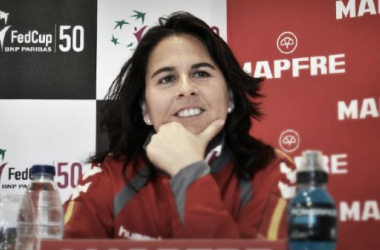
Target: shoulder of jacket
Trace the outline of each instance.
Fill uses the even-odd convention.
[[[130,178],[134,177],[137,173],[136,169],[140,171],[144,171],[143,170],[146,166],[146,162],[144,161],[142,157],[139,157],[128,164],[124,171],[125,160],[125,156],[115,157],[109,154],[99,166],[101,168],[107,172],[112,175],[121,176],[125,173],[129,179]]]

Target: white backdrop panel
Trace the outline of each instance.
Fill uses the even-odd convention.
[[[97,53],[97,99],[100,100],[104,98],[110,85],[120,70],[125,61],[130,57],[136,46],[139,38],[138,31],[143,31],[142,34],[148,30],[149,26],[157,24],[158,18],[176,11],[187,11],[202,19],[211,26],[218,27],[220,36],[224,39],[227,40],[227,25],[226,0],[195,0],[189,1],[167,0],[155,1],[127,0],[98,0],[98,24]],[[139,19],[137,13],[141,13]]]
[[[63,174],[56,177],[56,182],[61,184],[60,192],[62,200],[65,201],[72,191],[72,187],[71,183],[75,184],[78,177],[78,171],[85,172],[85,167],[83,163],[90,153],[95,150],[96,120],[96,100],[0,100],[0,115],[1,119],[0,140],[0,149],[5,151],[3,157],[0,157],[0,166],[3,166],[1,177],[1,192],[23,194],[25,190],[25,185],[30,183],[29,176],[25,179],[27,170],[34,164],[54,164],[57,170],[58,164],[62,165],[61,169],[62,173],[68,173],[67,177]],[[73,163],[78,163],[82,166],[76,166],[73,172],[70,168]],[[74,172],[73,176],[70,174]]]

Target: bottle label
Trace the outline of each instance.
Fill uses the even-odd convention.
[[[295,241],[293,240],[329,241],[336,241],[337,233],[337,213],[334,204],[326,203],[297,203],[289,208],[288,221],[289,239]]]

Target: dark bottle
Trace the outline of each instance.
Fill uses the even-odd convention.
[[[318,151],[304,151],[302,155],[301,165],[297,172],[297,179],[298,191],[296,195],[289,204],[288,209],[288,228],[289,250],[333,250],[336,248],[337,236],[337,212],[334,200],[327,191],[326,186],[328,179],[328,175],[323,166],[322,152]]]

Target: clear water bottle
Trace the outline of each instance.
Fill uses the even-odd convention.
[[[9,250],[13,249],[15,243],[16,237],[17,216],[16,212],[18,208],[22,198],[22,196],[20,195],[5,193],[0,193],[0,250]]]
[[[62,239],[64,230],[63,223],[63,213],[62,204],[57,187],[54,181],[55,171],[54,166],[42,165],[34,165],[31,169],[32,181],[25,194],[19,210],[17,232],[16,249],[39,249],[41,239]]]
[[[288,232],[289,246],[290,250],[335,250],[337,239],[337,212],[334,200],[327,191],[326,186],[328,179],[328,175],[323,166],[322,152],[318,151],[304,151],[302,156],[301,165],[297,172],[297,177],[298,191],[296,195],[289,204],[288,211]]]

